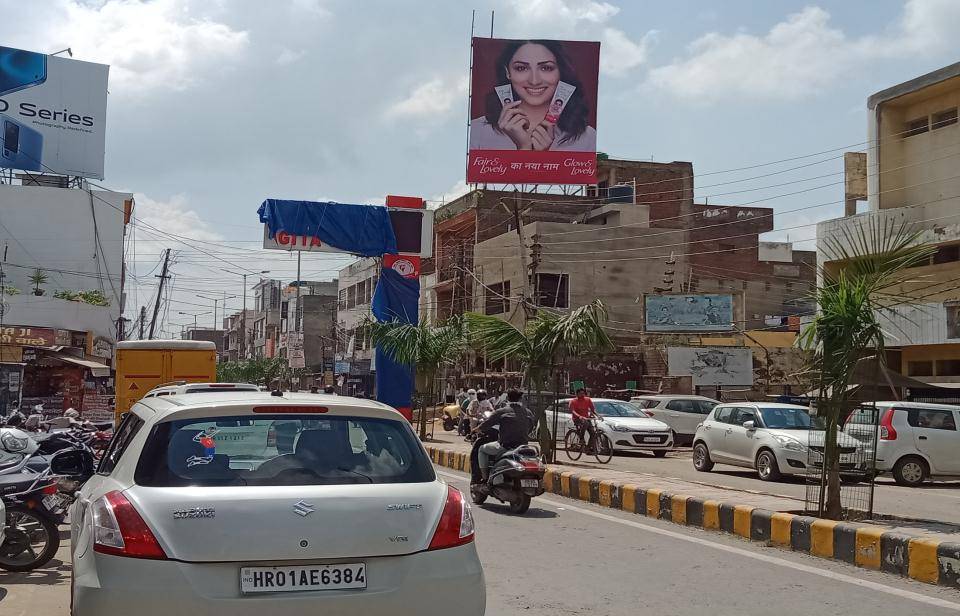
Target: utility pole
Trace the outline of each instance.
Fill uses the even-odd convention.
[[[139,339],[142,340],[144,339],[145,328],[146,308],[145,306],[141,306],[140,312],[139,323]]]
[[[149,339],[153,340],[154,333],[165,281],[169,277],[167,274],[169,262],[170,248],[166,249],[161,274],[155,277],[160,278],[160,281],[155,304],[149,330]]]
[[[8,245],[5,241],[2,259],[0,259],[0,361],[2,361],[3,320],[6,308],[5,299],[5,287],[4,283],[5,275],[3,271],[3,264],[6,262],[8,250]]]

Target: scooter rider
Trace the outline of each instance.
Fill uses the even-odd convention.
[[[476,399],[471,402],[467,409],[467,414],[470,418],[471,429],[476,430],[477,426],[484,420],[484,413],[488,411],[492,413],[495,410],[492,403],[487,396],[487,392],[484,388],[476,391]]]
[[[480,474],[479,479],[474,472],[473,483],[486,481],[489,469],[490,460],[495,459],[503,453],[527,443],[529,433],[534,423],[534,417],[531,411],[521,403],[522,394],[519,390],[511,389],[508,393],[508,405],[493,412],[491,416],[478,425],[476,431],[481,432],[496,425],[499,429],[499,436],[497,441],[488,442],[477,447],[477,466],[473,468],[479,467]]]

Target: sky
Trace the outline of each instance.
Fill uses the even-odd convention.
[[[674,0],[669,2],[599,0],[0,0],[0,44],[49,53],[70,47],[76,59],[110,64],[104,187],[136,193],[135,240],[128,249],[128,317],[149,302],[156,292],[156,274],[162,248],[172,248],[174,278],[164,313],[167,333],[194,322],[193,312],[213,312],[212,297],[226,295],[230,312],[241,308],[241,277],[224,271],[270,272],[269,277],[295,280],[295,257],[257,250],[262,234],[256,207],[267,197],[381,204],[386,194],[414,195],[429,199],[431,207],[464,193],[468,69],[472,12],[476,10],[476,36],[490,35],[490,12],[494,11],[494,36],[601,41],[597,149],[619,158],[693,162],[697,200],[713,204],[773,206],[776,230],[765,239],[789,239],[811,250],[815,222],[842,214],[842,151],[862,149],[866,139],[866,99],[872,93],[960,60],[960,2],[955,0],[845,0],[832,2]],[[304,255],[302,279],[327,280],[353,259],[348,256]],[[198,323],[212,325],[213,314],[197,314]]]

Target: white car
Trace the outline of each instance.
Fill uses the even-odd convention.
[[[645,395],[630,398],[630,402],[640,407],[649,415],[669,425],[673,430],[678,444],[691,444],[698,426],[704,421],[711,410],[720,402],[707,397],[692,395]]]
[[[742,402],[721,404],[715,407],[697,430],[694,441],[693,464],[697,471],[709,472],[718,463],[755,469],[762,481],[777,481],[784,475],[806,475],[809,465],[817,469],[821,464],[825,431],[818,429],[818,419],[811,417],[807,407],[787,404]],[[843,474],[852,478],[864,475],[867,471],[867,459],[857,440],[840,432],[837,439],[840,450],[840,467]]]
[[[614,451],[628,451],[645,450],[652,451],[656,457],[664,457],[674,446],[674,434],[670,427],[664,422],[651,418],[635,405],[621,400],[594,398],[592,400],[597,414],[604,419],[597,423],[597,428],[607,435],[613,445]],[[562,441],[567,431],[574,427],[569,405],[571,398],[559,400],[559,413],[557,413],[557,440]],[[552,432],[554,419],[554,406],[550,405],[546,412],[548,424]]]
[[[73,576],[73,616],[133,613],[142,616],[197,613],[248,616],[326,613],[446,615],[454,604],[458,614],[480,616],[485,610],[485,580],[474,542],[474,522],[469,504],[460,491],[438,479],[428,456],[407,421],[393,409],[375,401],[321,395],[245,392],[155,397],[139,401],[124,418],[96,473],[83,487],[70,511]],[[264,443],[249,442],[248,455],[221,453],[217,423],[270,425],[283,420],[296,426],[293,452],[281,454]]]
[[[0,499],[0,545],[2,545],[5,539],[6,514],[5,510],[5,506]]]
[[[872,404],[862,407],[854,412],[844,425],[844,432],[862,442],[871,451],[876,437],[876,471],[892,474],[898,485],[917,486],[929,478],[941,478],[960,477],[960,406],[911,402],[876,401],[876,412]],[[873,430],[879,422],[876,436]]]
[[[182,395],[192,393],[222,393],[226,391],[261,391],[258,385],[247,383],[191,383],[179,382],[174,384],[166,384],[155,387],[145,394],[143,398],[161,397],[173,395]]]

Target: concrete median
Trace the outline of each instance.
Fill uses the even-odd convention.
[[[916,580],[960,589],[960,543],[950,543],[927,537],[906,535],[878,525],[844,523],[785,512],[770,511],[745,504],[719,501],[686,494],[673,494],[661,489],[639,485],[636,479],[629,481],[606,478],[548,467],[544,480],[545,489],[549,493],[678,524],[727,533],[770,546],[802,552],[818,557],[846,562],[860,567],[893,573]],[[469,454],[426,444],[426,448],[435,463],[459,471],[470,472]]]

